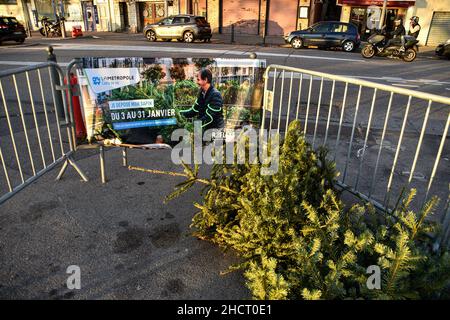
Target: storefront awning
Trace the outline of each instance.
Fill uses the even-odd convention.
[[[340,5],[362,6],[378,6],[382,7],[384,2],[383,0],[337,0],[337,4]],[[387,7],[396,7],[405,8],[416,5],[415,4],[416,0],[388,0],[387,3]]]

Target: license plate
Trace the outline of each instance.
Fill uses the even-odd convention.
[[[18,31],[13,33],[19,35],[20,34],[24,34],[22,32]]]

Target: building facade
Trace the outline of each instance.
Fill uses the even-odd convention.
[[[373,28],[379,28],[379,24],[382,14],[383,0],[337,0],[338,5],[342,6],[341,15],[341,22],[350,22],[354,24],[358,27],[358,30],[363,39],[367,38]],[[402,17],[404,21],[409,8],[414,6],[416,1],[414,0],[388,0],[386,3],[386,9],[384,19],[386,25],[386,29],[389,31],[393,30],[395,17]],[[405,23],[405,27],[407,27],[407,23]]]
[[[447,40],[450,39],[450,0],[416,0],[415,6],[409,8],[406,14],[406,18],[408,19],[413,16],[418,16],[421,27],[420,33],[418,37],[419,43],[423,45],[434,46]]]
[[[54,20],[56,15],[64,16],[66,20],[66,30],[70,30],[72,26],[80,25],[83,31],[141,32],[146,24],[153,23],[173,14],[193,14],[205,16],[211,25],[213,33],[231,33],[232,25],[236,34],[280,36],[294,30],[303,29],[318,21],[331,20],[339,20],[343,22],[353,22],[357,27],[363,39],[367,37],[371,30],[379,26],[384,0],[86,0],[0,0],[0,15],[15,16],[32,30],[39,30],[40,20],[44,15]],[[409,18],[414,15],[419,16],[422,28],[419,37],[420,45],[435,45],[450,38],[450,0],[387,0],[384,21],[388,30],[392,30],[395,17],[403,17],[407,31]]]
[[[67,30],[76,25],[80,25],[83,31],[114,31],[141,32],[146,24],[153,23],[173,14],[193,14],[205,16],[211,24],[213,32],[230,33],[232,24],[235,28],[235,32],[261,36],[265,32],[269,35],[282,35],[298,28],[306,28],[310,22],[310,4],[317,0],[87,0],[0,0],[0,14],[14,16],[32,30],[38,30],[40,26],[40,20],[44,15],[55,21],[57,15],[65,17]]]
[[[418,39],[420,45],[428,45],[433,46],[450,38],[450,0],[388,0],[384,20],[387,29],[392,31],[395,18],[399,17],[403,18],[405,29],[409,31],[409,19],[413,16],[418,16],[421,29]],[[363,38],[369,34],[371,29],[378,26],[381,17],[381,13],[384,0],[337,0],[337,4],[342,6],[341,17],[341,21],[346,22],[351,22],[357,25],[359,31]]]

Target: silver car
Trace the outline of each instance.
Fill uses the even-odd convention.
[[[190,43],[196,40],[202,40],[205,42],[209,42],[212,35],[210,24],[206,21],[205,17],[192,15],[176,15],[167,17],[154,24],[146,25],[143,31],[146,38],[150,41],[155,41],[158,39],[169,41],[173,39]]]

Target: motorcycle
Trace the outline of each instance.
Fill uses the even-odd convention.
[[[386,48],[382,49],[387,40],[385,33],[375,33],[368,38],[368,43],[362,49],[361,53],[363,57],[368,59],[377,56],[393,58],[399,58],[406,62],[410,62],[414,61],[417,55],[418,49],[417,45],[418,41],[414,37],[407,35],[404,36],[405,42],[404,48],[405,50],[401,52],[401,45],[392,45]]]
[[[43,17],[41,20],[42,27],[38,30],[42,35],[47,37],[54,36],[61,36],[62,34],[61,32],[60,19],[54,22],[48,20],[48,17]]]
[[[441,43],[436,47],[435,52],[436,55],[441,57],[444,56],[450,59],[450,39],[448,39],[445,43]]]

